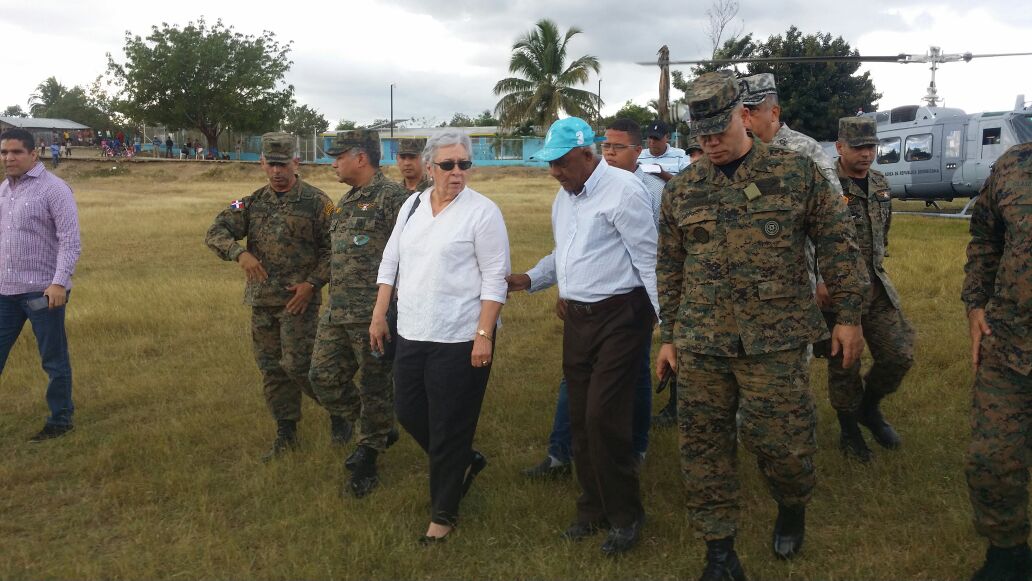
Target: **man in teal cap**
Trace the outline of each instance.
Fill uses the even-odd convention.
[[[563,338],[563,370],[568,383],[571,430],[576,473],[583,492],[577,502],[577,520],[562,534],[568,540],[580,540],[608,528],[601,552],[611,556],[627,551],[638,541],[645,516],[640,496],[638,463],[632,448],[633,401],[641,346],[650,335],[658,312],[655,271],[656,233],[648,191],[632,173],[609,166],[594,150],[595,134],[585,121],[574,117],[555,121],[547,132],[544,147],[530,158],[549,162],[549,172],[561,186],[551,209],[555,249],[527,273],[508,276],[510,291],[528,290],[535,293],[558,283],[560,296],[566,303]]]

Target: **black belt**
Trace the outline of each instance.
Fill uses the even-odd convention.
[[[567,307],[572,310],[578,313],[588,315],[603,313],[623,305],[639,295],[644,295],[647,297],[644,287],[637,287],[631,291],[623,294],[612,296],[597,302],[584,302],[571,300],[567,300]]]

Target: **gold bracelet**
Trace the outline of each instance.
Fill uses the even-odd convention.
[[[481,329],[477,330],[477,335],[485,338],[491,342],[493,343],[493,339],[485,330]]]

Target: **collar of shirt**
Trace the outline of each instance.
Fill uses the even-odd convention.
[[[26,177],[33,178],[37,178],[41,176],[45,170],[45,169],[41,161],[37,161],[35,165],[26,172],[15,181],[10,176],[5,180],[12,189],[17,183],[23,183],[23,181]]]

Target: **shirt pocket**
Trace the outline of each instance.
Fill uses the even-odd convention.
[[[297,209],[291,209],[286,213],[285,220],[288,234],[295,239],[310,241],[314,239],[315,224],[315,220],[311,214]]]
[[[747,239],[749,244],[763,248],[783,248],[792,247],[796,225],[797,208],[789,196],[762,196],[748,205]]]
[[[686,253],[694,255],[712,253],[718,249],[717,230],[717,214],[713,208],[699,208],[690,211],[680,220],[678,224],[682,234],[683,243]]]

